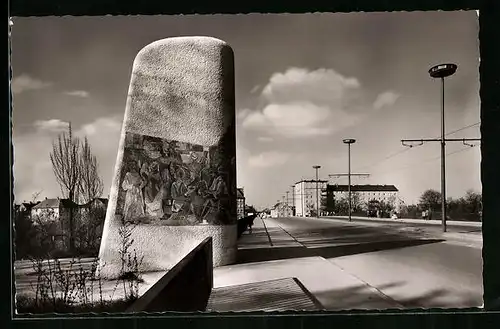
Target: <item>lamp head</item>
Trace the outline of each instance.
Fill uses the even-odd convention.
[[[431,67],[428,72],[432,78],[444,78],[452,75],[456,72],[457,68],[456,64],[449,63],[447,64],[441,64]]]

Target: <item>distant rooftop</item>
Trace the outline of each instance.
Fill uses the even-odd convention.
[[[49,209],[58,208],[62,206],[66,208],[72,207],[77,207],[78,205],[68,199],[52,198],[45,198],[47,199],[41,201],[38,205],[35,206],[31,209]]]
[[[398,192],[399,190],[393,185],[373,185],[366,184],[362,185],[351,185],[351,191],[356,192]],[[326,190],[343,192],[348,191],[348,185],[328,185]]]
[[[106,207],[108,203],[108,199],[104,198],[96,198],[91,201],[87,203],[82,205],[78,205],[77,203],[73,202],[68,199],[54,198],[47,198],[45,199],[40,202],[35,206],[31,208],[34,209],[52,209],[61,207],[66,208],[75,207],[84,207],[89,205],[95,201],[99,201],[103,203]]]
[[[314,182],[323,183],[328,183],[328,180],[316,180],[318,181],[311,179],[309,180],[302,180],[295,183],[295,185],[302,183],[302,182],[307,183],[316,183]]]

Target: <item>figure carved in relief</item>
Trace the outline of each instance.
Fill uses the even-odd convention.
[[[125,175],[122,185],[122,189],[126,191],[125,197],[124,210],[124,221],[133,221],[140,217],[144,217],[144,208],[143,195],[142,191],[145,186],[145,180],[143,180],[138,170],[137,166],[138,164],[134,161],[130,161],[130,166],[129,170]]]
[[[160,171],[160,165],[158,161],[162,154],[157,143],[146,140],[144,142],[144,149],[150,161],[144,163],[141,169],[141,175],[146,182],[144,192],[145,213],[149,216],[158,219],[163,217],[163,194],[162,179]]]
[[[184,204],[186,200],[186,194],[188,193],[188,189],[185,183],[185,174],[183,169],[179,168],[175,174],[175,180],[172,184],[171,189],[171,193],[173,201],[172,204],[172,213],[179,213],[183,208]]]

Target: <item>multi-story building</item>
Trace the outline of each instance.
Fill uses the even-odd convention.
[[[295,209],[295,216],[303,217],[307,217],[311,216],[311,213],[317,211],[317,202],[321,210],[321,191],[327,187],[328,181],[326,180],[303,180],[298,182],[294,184],[293,199],[293,205]],[[318,195],[318,200],[316,199],[316,195]]]
[[[399,197],[399,190],[393,185],[351,185],[351,192],[356,193],[359,197],[359,201],[366,205],[370,201],[381,201],[392,204],[398,213],[404,202]],[[333,198],[334,200],[338,200],[348,196],[348,185],[328,185],[326,188],[328,198]]]
[[[271,216],[272,218],[283,217],[289,217],[293,216],[293,212],[292,208],[288,203],[282,202],[277,202],[271,210]]]
[[[244,217],[245,217],[245,202],[244,189],[242,188],[237,188],[237,218],[238,220]]]

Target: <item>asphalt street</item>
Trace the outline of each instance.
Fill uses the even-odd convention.
[[[449,235],[443,234],[439,225],[407,223],[400,221],[388,222],[369,220],[323,219],[294,217],[257,220],[251,235],[247,231],[240,240],[237,264],[214,269],[215,287],[262,282],[269,280],[297,277],[304,285],[327,309],[334,310],[348,309],[425,308],[455,308],[476,307],[482,305],[482,263],[480,234],[477,227],[449,226]],[[17,294],[33,294],[37,279],[30,261],[19,261],[14,265]],[[104,282],[103,291],[106,299],[120,294],[120,289],[116,289],[116,282]],[[146,283],[140,286],[143,292],[162,275],[153,273],[144,275]],[[77,270],[81,267],[86,270],[91,269],[92,259],[83,259],[72,267]],[[70,265],[69,260],[61,260],[62,267],[68,269]],[[258,297],[255,305],[260,305]]]
[[[466,237],[471,235],[477,239],[477,228],[462,226],[449,226],[449,232],[463,235],[465,243],[457,243],[456,239],[452,241],[442,234],[440,227],[435,225],[401,223],[396,221],[392,223],[363,220],[349,222],[344,219],[294,218],[264,219],[268,226],[279,226],[297,243],[316,255],[324,258],[374,288],[388,298],[392,299],[405,308],[447,308],[476,307],[482,305],[482,266],[481,243],[468,243]]]

